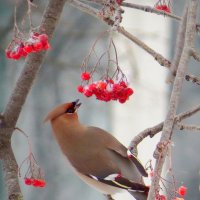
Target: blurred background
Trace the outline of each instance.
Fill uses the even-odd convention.
[[[40,189],[26,186],[20,178],[20,184],[26,200],[62,200],[66,199],[73,200],[104,200],[104,196],[89,187],[75,176],[61,152],[53,137],[50,125],[41,123],[44,117],[55,105],[65,102],[72,101],[79,98],[83,104],[79,110],[80,121],[85,124],[96,126],[105,129],[117,137],[124,145],[128,146],[132,138],[141,131],[164,120],[167,109],[170,91],[170,86],[165,83],[168,72],[166,68],[162,67],[149,55],[129,40],[119,34],[115,34],[115,44],[117,48],[120,65],[135,92],[124,105],[117,102],[108,103],[100,102],[93,97],[88,99],[76,91],[76,87],[80,84],[80,65],[98,35],[108,27],[92,17],[70,6],[66,5],[61,19],[51,42],[52,47],[47,56],[44,64],[27,99],[17,124],[19,128],[26,132],[32,142],[33,152],[39,164],[44,171],[47,184],[46,188]],[[149,45],[158,52],[171,60],[173,55],[178,23],[165,17],[127,8],[124,13],[122,25],[130,32]],[[200,150],[199,140],[200,136],[195,133],[181,132],[177,131],[174,135],[174,144],[172,161],[178,185],[184,184],[188,189],[188,193],[185,199],[199,200],[199,174],[200,160],[198,155]],[[24,60],[15,61],[6,59],[4,51],[11,40],[13,35],[13,21],[14,1],[0,1],[0,111],[3,111],[18,77],[24,65]],[[178,112],[183,111],[199,103],[199,87],[190,83],[185,83]],[[28,145],[25,137],[16,131],[12,139],[12,144],[19,165],[24,160],[28,152]],[[139,157],[144,164],[151,158],[156,144],[161,134],[152,139],[147,139],[139,145]],[[33,9],[33,24],[38,27],[44,9],[48,1],[35,0],[34,3],[38,5],[37,9]],[[172,1],[172,11],[181,15],[185,1],[181,0]],[[21,21],[26,10],[26,1],[19,0],[17,19]],[[2,170],[0,170],[0,200],[6,200]],[[156,3],[156,0],[129,0],[129,2],[152,6]],[[189,72],[195,74],[199,74],[199,63],[190,61]],[[122,199],[127,200],[132,199],[127,192],[115,196],[115,200]],[[199,114],[189,119],[191,123],[199,123]],[[101,40],[99,48],[103,49],[107,47],[107,40]],[[22,176],[26,170],[22,168]],[[199,38],[196,44],[199,48]]]

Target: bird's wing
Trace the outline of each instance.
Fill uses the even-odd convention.
[[[112,174],[104,178],[98,177],[91,175],[86,175],[89,177],[93,179],[108,185],[116,187],[123,189],[125,189],[131,192],[135,192],[148,193],[149,189],[149,187],[144,185],[144,184],[139,183],[129,180],[128,179],[124,177],[119,174]]]
[[[120,143],[117,139],[107,132],[99,128],[95,127],[89,127],[87,128],[91,131],[88,131],[93,133],[94,134],[99,134],[99,137],[98,137],[104,144],[106,148],[110,150],[115,152],[124,158],[129,159],[134,163],[138,170],[141,174],[142,176],[147,177],[148,175],[144,167],[138,158],[133,155],[127,148]],[[94,132],[95,129],[95,133],[92,132]]]

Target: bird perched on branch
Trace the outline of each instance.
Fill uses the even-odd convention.
[[[137,158],[113,136],[107,132],[99,128],[90,126],[86,126],[80,123],[76,111],[81,105],[78,100],[71,102],[62,104],[54,108],[46,117],[44,121],[50,121],[53,129],[53,132],[62,151],[69,161],[74,169],[76,174],[84,181],[91,186],[92,186],[104,194],[108,195],[112,195],[123,190],[128,190],[136,200],[146,200],[148,195],[149,187],[145,186],[143,181],[142,176],[148,176],[143,166]]]

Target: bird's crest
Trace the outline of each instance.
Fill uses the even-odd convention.
[[[44,119],[43,121],[44,123],[49,121],[50,119],[50,121],[56,118],[65,113],[68,107],[70,107],[71,103],[65,103],[60,105],[58,106],[57,106],[47,114],[47,115]]]

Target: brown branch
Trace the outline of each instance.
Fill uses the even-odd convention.
[[[176,77],[174,83],[170,100],[169,107],[166,119],[164,123],[163,129],[160,141],[157,146],[157,148],[154,154],[154,155],[156,159],[155,170],[158,175],[160,175],[162,171],[163,165],[164,164],[167,153],[168,145],[171,138],[176,112],[178,105],[183,82],[188,64],[190,56],[190,49],[193,48],[195,37],[196,32],[193,31],[196,29],[196,19],[198,3],[198,0],[192,0],[188,2],[189,4],[187,20],[186,27],[185,42],[183,50],[179,64]],[[153,177],[151,187],[149,192],[148,199],[149,200],[155,199],[155,195],[159,192],[159,185],[160,179],[157,177]],[[160,145],[163,148],[159,149]]]
[[[28,56],[25,63],[24,67],[18,80],[13,91],[5,110],[3,114],[4,124],[3,122],[3,127],[0,128],[0,145],[4,148],[0,148],[0,158],[2,159],[4,168],[5,178],[5,183],[7,187],[8,199],[22,200],[22,195],[20,189],[18,179],[18,172],[17,174],[18,169],[17,164],[12,151],[10,143],[11,136],[18,119],[21,111],[26,99],[28,94],[35,79],[44,60],[45,52],[37,53]],[[51,38],[61,14],[63,8],[66,0],[50,0],[48,5],[44,13],[40,27],[38,32],[43,32],[47,34]]]
[[[179,129],[180,130],[195,131],[199,132],[200,130],[200,126],[194,125],[190,125],[182,123],[176,123],[176,125]]]
[[[146,129],[141,132],[134,137],[129,146],[129,148],[134,155],[137,156],[137,147],[143,140],[144,139],[149,136],[150,137],[152,138],[153,137],[163,129],[164,122],[162,122],[152,127]],[[198,112],[200,111],[200,104],[196,106],[187,111],[181,113],[177,115],[176,115],[175,119],[175,123],[179,123],[183,120],[192,116]]]
[[[200,54],[198,52],[197,53],[193,47],[191,50],[191,54],[194,59],[199,62],[200,62]]]
[[[200,77],[199,77],[192,75],[186,75],[185,78],[186,81],[189,81],[198,85],[200,85]]]
[[[165,58],[160,54],[158,53],[143,42],[133,35],[131,34],[122,27],[119,26],[117,30],[117,31],[136,44],[141,48],[154,57],[157,62],[161,65],[169,68],[171,64],[170,61]],[[87,13],[90,15],[91,15],[105,23],[112,26],[114,23],[112,20],[103,18],[99,15],[99,11],[97,9],[93,8],[92,7],[77,0],[72,0],[71,5],[80,10],[83,12]]]
[[[3,157],[2,155],[3,163],[3,169],[5,176],[4,178],[6,183],[8,193],[8,199],[11,200],[21,200],[23,199],[17,177],[18,173],[18,166],[13,153],[11,146],[10,140],[6,142],[5,139],[2,147],[1,145],[1,152],[3,152]],[[5,158],[6,156],[6,160]]]
[[[146,6],[132,3],[128,3],[124,2],[123,1],[122,6],[130,8],[132,8],[140,10],[147,12],[153,13],[156,14],[161,15],[172,18],[173,19],[177,20],[181,20],[181,18],[180,17],[170,13],[160,10],[158,10],[150,6]]]
[[[168,68],[171,66],[171,62],[162,56],[162,55],[155,51],[143,42],[133,35],[131,34],[122,27],[118,27],[118,32],[119,32],[126,37],[136,44],[141,48],[151,55],[161,66],[164,66]]]
[[[188,8],[186,3],[181,21],[180,25],[179,23],[178,35],[176,41],[175,47],[175,51],[174,55],[170,69],[170,72],[167,78],[166,82],[169,83],[173,83],[175,77],[177,72],[177,70],[180,60],[183,49],[185,36],[186,24],[187,16],[187,12]]]

